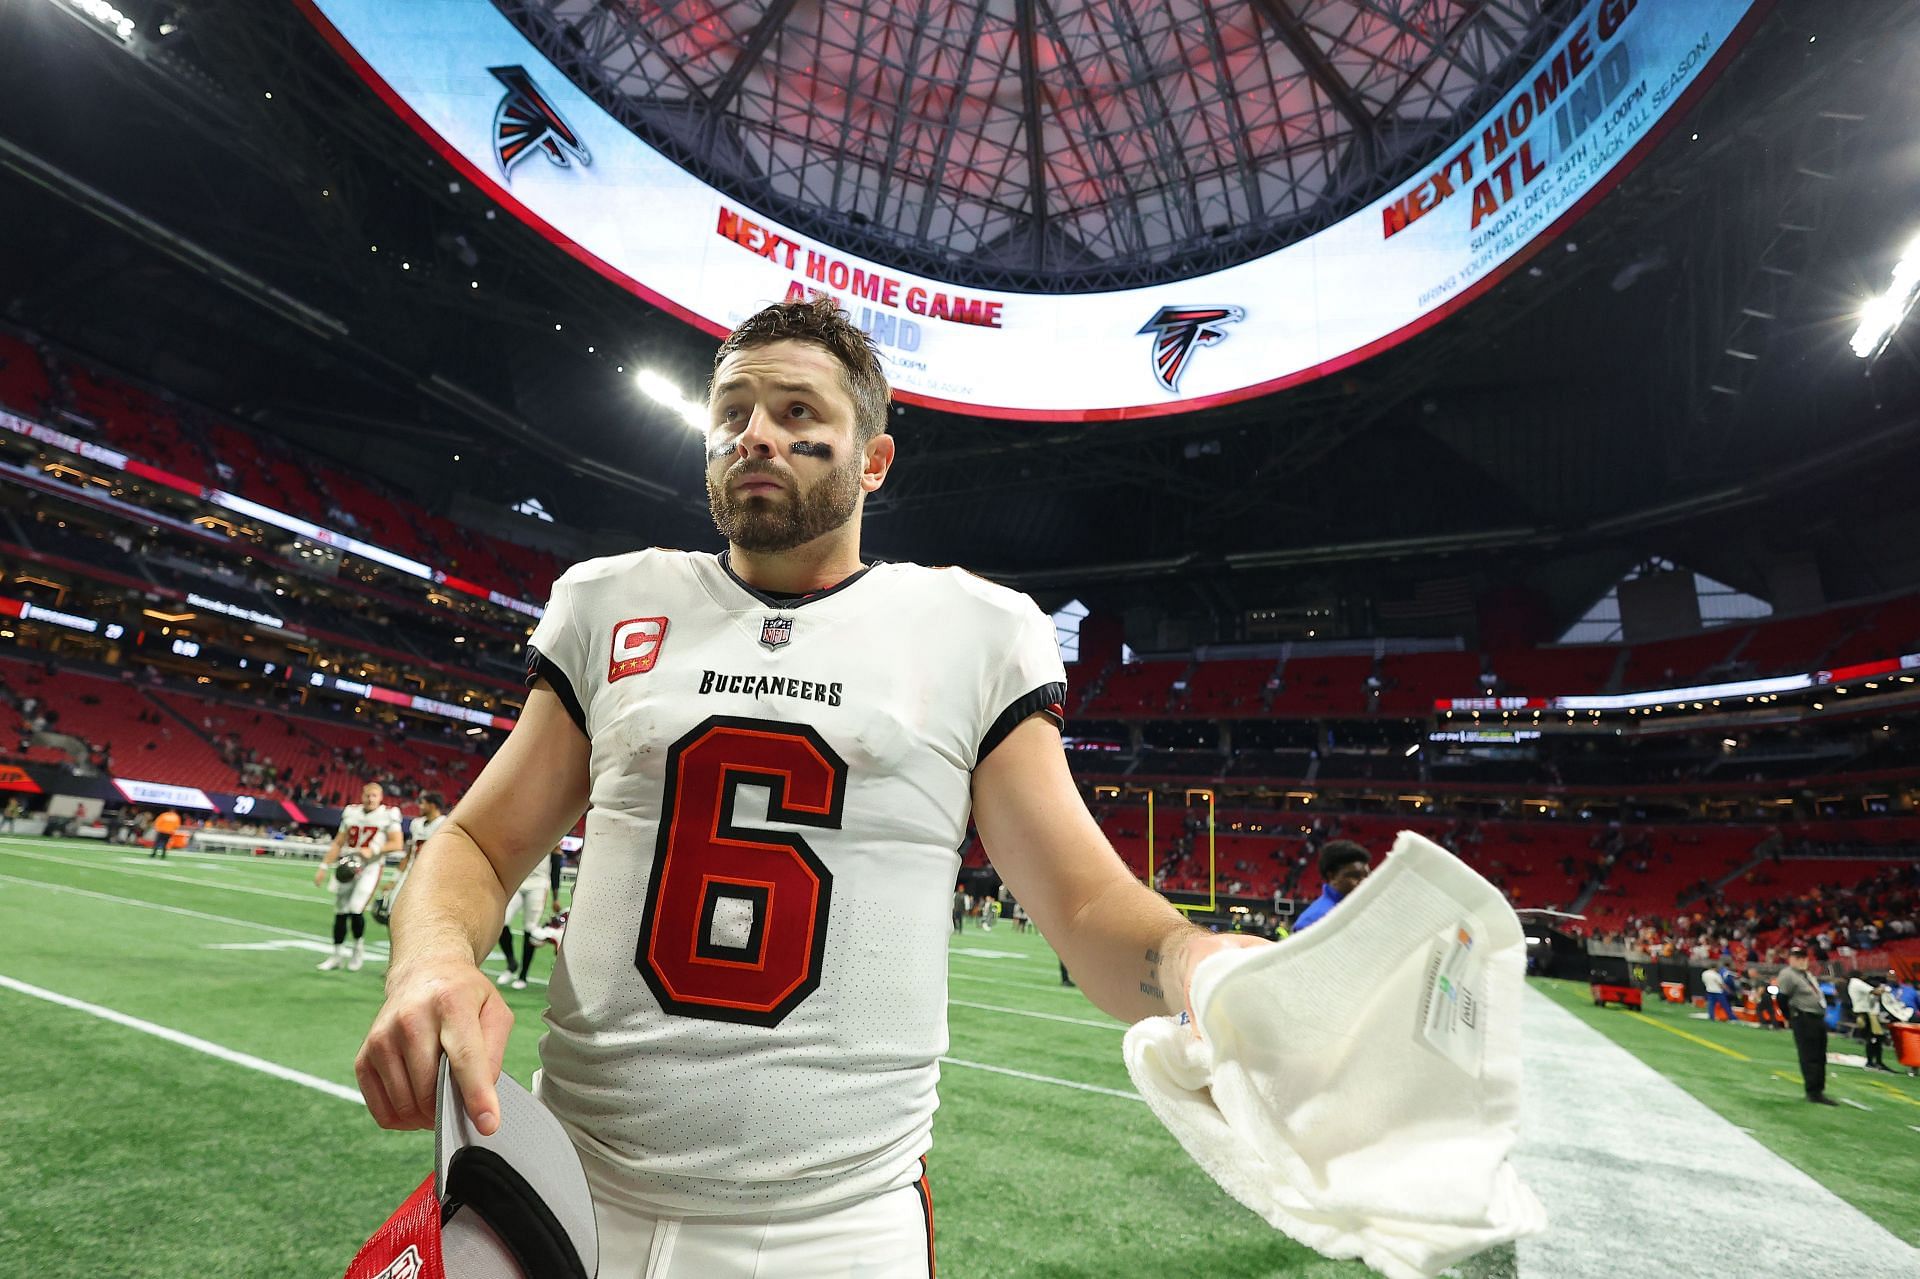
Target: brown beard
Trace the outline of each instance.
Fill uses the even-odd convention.
[[[808,490],[795,494],[791,489],[772,497],[736,497],[729,488],[749,475],[773,473],[767,467],[748,462],[734,465],[718,483],[709,472],[706,482],[710,511],[718,532],[731,544],[749,552],[766,554],[789,551],[844,526],[853,516],[861,491],[859,482],[860,454],[856,452],[846,465],[832,468]]]

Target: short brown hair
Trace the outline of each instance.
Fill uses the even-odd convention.
[[[715,374],[725,358],[738,351],[788,340],[812,343],[826,350],[841,366],[843,384],[854,404],[856,439],[863,444],[886,431],[890,390],[872,340],[830,296],[815,293],[809,300],[770,304],[735,328],[721,345],[714,359]],[[707,395],[711,400],[713,380],[711,376]]]

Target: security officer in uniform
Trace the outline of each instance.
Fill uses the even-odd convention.
[[[1805,946],[1795,945],[1789,948],[1789,966],[1781,970],[1774,982],[1778,1001],[1787,1017],[1794,1039],[1808,1102],[1825,1105],[1839,1104],[1825,1095],[1827,1038],[1828,1034],[1825,1017],[1826,1000],[1818,984],[1809,971],[1809,955]]]

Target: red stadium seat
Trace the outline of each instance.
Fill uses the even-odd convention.
[[[25,339],[0,331],[0,405],[28,416],[40,416],[44,414],[52,393],[52,386],[45,367],[36,349]]]

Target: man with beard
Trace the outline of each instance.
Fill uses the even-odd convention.
[[[1097,1006],[1128,1021],[1181,1010],[1194,966],[1214,951],[1259,940],[1203,933],[1131,876],[1090,817],[1068,771],[1059,732],[1067,690],[1050,620],[1026,597],[955,569],[864,561],[859,550],[864,498],[884,485],[896,452],[887,427],[889,392],[871,343],[828,298],[763,309],[720,346],[710,390],[706,483],[713,518],[728,547],[717,555],[652,549],[579,564],[562,576],[528,647],[530,694],[521,720],[420,861],[396,918],[387,998],[355,1065],[376,1121],[393,1129],[432,1124],[436,1062],[444,1049],[475,1125],[490,1133],[498,1123],[495,1081],[513,1016],[480,970],[510,892],[588,807],[585,861],[550,993],[537,1094],[573,1137],[596,1201],[602,1277],[930,1275],[933,1257],[926,1162],[945,1022],[948,915],[970,815],[996,869]]]

